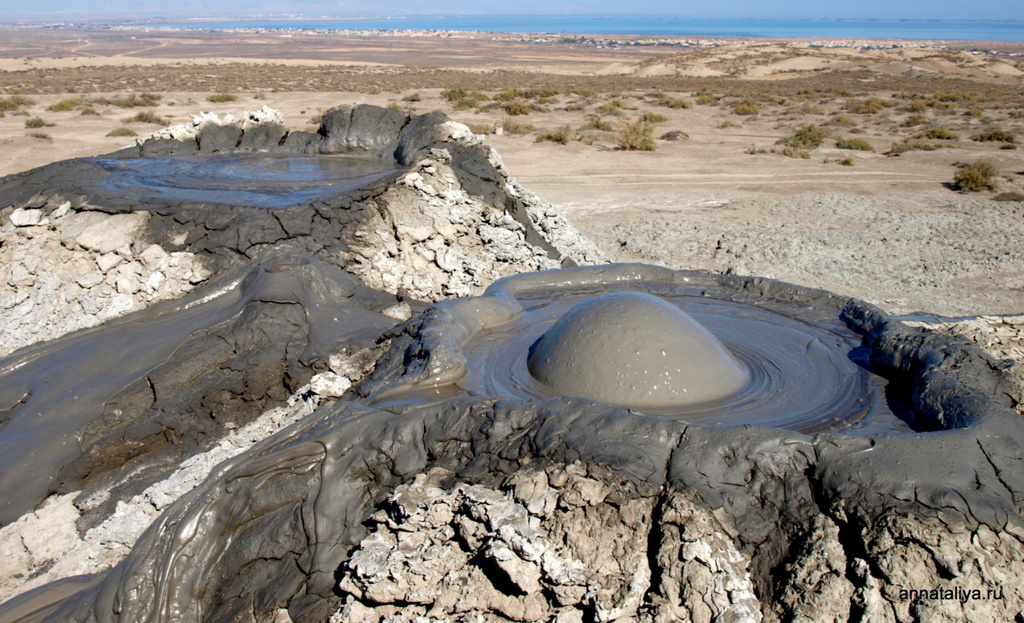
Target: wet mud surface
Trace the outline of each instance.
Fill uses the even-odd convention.
[[[186,202],[204,204],[244,206],[271,209],[309,203],[334,195],[343,195],[386,178],[395,178],[401,169],[394,163],[390,165],[379,159],[338,156],[272,156],[256,153],[231,154],[222,155],[143,158],[101,158],[94,161],[97,166],[109,173],[99,186],[104,190],[145,199],[158,199],[171,203]]]
[[[16,352],[0,362],[0,440],[5,472],[2,522],[15,518],[53,491],[82,491],[83,527],[113,513],[115,505],[235,427],[299,391],[337,354],[380,345],[373,372],[344,395],[216,467],[205,481],[168,506],[121,562],[101,576],[48,588],[0,609],[0,621],[273,621],[374,620],[429,603],[431,617],[455,619],[485,614],[498,620],[648,620],[678,618],[788,620],[835,611],[834,620],[936,621],[936,615],[1009,618],[1024,608],[1024,591],[1004,577],[1024,570],[1024,423],[1015,411],[1005,365],[963,340],[909,328],[860,300],[765,279],[623,264],[534,272],[499,280],[479,296],[442,300],[398,325],[384,312],[404,303],[407,316],[426,307],[402,291],[405,275],[383,276],[342,258],[367,240],[370,222],[400,257],[412,257],[437,240],[432,259],[408,271],[425,279],[434,265],[450,277],[435,293],[482,269],[482,259],[453,261],[434,232],[451,228],[450,240],[465,240],[469,207],[488,213],[476,223],[476,246],[529,249],[519,271],[565,259],[552,242],[531,246],[530,239],[556,238],[528,213],[530,206],[491,156],[440,118],[347,107],[326,113],[318,134],[262,132],[267,142],[293,155],[372,155],[412,171],[390,187],[383,178],[341,196],[274,208],[211,206],[187,197],[136,194],[129,177],[79,161],[4,180],[0,205],[24,205],[48,217],[66,201],[76,211],[149,211],[145,243],[204,256],[217,276],[185,297]],[[115,159],[144,157],[157,168],[202,154],[245,149],[254,139],[228,128],[189,143],[153,142]],[[978,610],[898,602],[899,588],[956,581],[981,588],[1002,588],[1005,597]],[[552,535],[587,532],[598,536],[559,553],[573,569],[610,551],[634,567],[596,575],[556,573],[537,555],[549,536],[527,529],[546,521]],[[424,597],[378,582],[376,562],[422,553],[397,566],[462,582],[463,594]],[[693,402],[675,398],[700,377],[701,362],[713,355],[736,373]],[[643,385],[648,375],[617,371],[660,355],[669,392]],[[472,561],[434,570],[446,559],[429,539],[447,542]],[[380,549],[403,522],[421,545]],[[449,210],[446,221],[395,208],[422,205]],[[586,349],[584,362],[545,363],[546,339],[555,358]],[[586,394],[622,382],[622,401]],[[67,171],[87,171],[56,191],[47,186]],[[491,516],[508,510],[524,520],[498,525]],[[604,311],[578,307],[612,295]],[[434,501],[465,500],[434,511]],[[618,332],[602,346],[596,333]],[[276,153],[257,167],[279,165]]]

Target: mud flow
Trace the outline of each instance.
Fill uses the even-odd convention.
[[[394,163],[378,158],[324,155],[273,155],[265,153],[233,153],[218,155],[128,158],[97,158],[95,164],[110,174],[100,183],[102,189],[142,198],[178,202],[247,206],[274,209],[310,203],[328,196],[345,194],[379,181],[401,170]]]

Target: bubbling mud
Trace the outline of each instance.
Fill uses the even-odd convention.
[[[593,297],[574,307],[545,332],[528,358],[528,368],[533,378],[559,395],[583,397],[617,405],[644,407],[668,407],[693,404],[723,398],[741,390],[749,382],[749,374],[714,335],[679,307],[650,294],[635,292],[614,292]]]
[[[309,203],[328,196],[345,194],[397,174],[403,169],[395,163],[378,158],[330,155],[275,155],[264,153],[228,153],[230,154],[131,158],[97,158],[95,164],[110,174],[100,183],[104,189],[145,198],[157,198],[165,201],[247,206],[274,209]]]
[[[540,400],[557,397],[580,397],[634,409],[645,414],[709,426],[733,427],[755,425],[812,434],[834,430],[860,434],[912,431],[912,415],[905,402],[906,390],[875,373],[868,363],[862,336],[848,327],[841,315],[844,299],[813,290],[822,300],[805,303],[807,290],[784,284],[786,296],[760,296],[741,278],[733,285],[728,277],[633,266],[614,266],[515,276],[498,282],[482,297],[438,304],[420,329],[423,350],[431,356],[419,371],[408,367],[400,378],[368,386],[371,403],[389,408],[464,392],[477,396]]]

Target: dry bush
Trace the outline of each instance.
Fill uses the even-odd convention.
[[[162,97],[158,94],[143,93],[141,94],[133,94],[125,97],[112,100],[104,98],[100,98],[96,100],[97,104],[111,105],[123,108],[146,107],[156,106],[158,100]]]
[[[536,138],[534,142],[542,142],[549,141],[564,145],[568,144],[575,137],[575,133],[569,125],[566,125],[560,128],[540,133]]]
[[[486,135],[491,134],[493,130],[493,126],[489,124],[481,123],[468,123],[467,126],[473,134],[482,135]]]
[[[135,122],[142,123],[148,123],[152,124],[165,125],[165,118],[149,110],[137,112],[134,116],[122,119],[122,123],[131,123]]]
[[[649,123],[653,124],[665,122],[669,119],[665,116],[657,113],[651,113],[647,112],[649,113],[644,113],[641,117],[641,119]]]
[[[704,94],[696,98],[696,103],[702,105],[712,105],[717,103],[720,98],[712,95]]]
[[[119,127],[110,131],[106,136],[111,137],[133,137],[138,135],[134,130],[126,127]]]
[[[36,131],[37,132],[32,132],[28,133],[30,137],[42,140],[51,141],[52,137],[44,132],[40,132]]]
[[[630,151],[652,151],[656,148],[653,136],[653,125],[640,118],[632,123],[623,120],[620,124],[615,137],[620,149]]]
[[[922,114],[914,114],[905,118],[900,124],[901,127],[912,127],[923,124],[927,122],[927,117]]]
[[[873,99],[851,101],[846,105],[846,109],[855,114],[875,114],[894,104],[878,99]]]
[[[931,128],[915,135],[913,138],[939,140],[958,140],[959,137],[945,128],[939,127]]]
[[[23,107],[34,105],[34,101],[26,97],[19,95],[13,95],[6,98],[0,99],[0,112],[4,111],[9,112],[18,110]]]
[[[1024,193],[1016,191],[1005,191],[1007,192],[1002,192],[996,195],[992,198],[997,201],[1005,201],[1024,202]]]
[[[782,155],[793,158],[806,159],[810,159],[810,152],[804,149],[797,148],[792,146],[787,146],[779,153]]]
[[[838,125],[851,126],[856,125],[856,121],[847,115],[841,114],[835,114],[831,119],[831,123]]]
[[[505,102],[501,107],[508,116],[516,116],[527,115],[531,113],[533,109],[529,102],[522,98],[515,98]]]
[[[991,129],[981,133],[974,137],[973,141],[984,142],[1002,142],[1011,144],[1016,143],[1016,136],[1011,132],[1000,129]]]
[[[40,117],[36,116],[28,119],[24,122],[24,127],[28,129],[36,129],[46,127],[51,127],[56,124],[48,123]]]
[[[954,176],[955,188],[965,192],[978,192],[984,190],[995,190],[996,186],[995,179],[999,172],[995,164],[986,159],[980,159],[968,164],[961,164]]]
[[[864,139],[858,138],[846,138],[840,137],[837,141],[836,147],[840,149],[865,151],[876,152],[875,148],[870,143]]]
[[[676,99],[663,96],[658,99],[657,104],[660,106],[675,109],[684,109],[692,107],[693,103],[688,100],[682,99]]]
[[[756,102],[749,100],[744,100],[736,105],[733,109],[734,114],[747,116],[752,115],[757,115],[761,112]]]
[[[81,110],[80,115],[85,116],[100,116],[100,113],[92,107],[87,107]]]
[[[401,99],[406,102],[418,102],[422,100],[421,94],[417,92],[403,97]]]
[[[534,128],[531,124],[523,123],[514,120],[510,118],[506,118],[501,122],[504,133],[512,135],[524,135],[533,132]]]
[[[599,115],[593,114],[587,116],[586,122],[581,129],[593,129],[610,132],[614,130],[614,128],[611,123],[603,120]]]
[[[909,151],[934,151],[941,148],[942,144],[935,144],[909,138],[898,142],[893,142],[888,154],[893,155],[897,155]]]

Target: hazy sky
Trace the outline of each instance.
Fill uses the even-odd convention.
[[[128,18],[162,16],[177,19],[198,16],[242,16],[256,14],[300,14],[306,16],[464,15],[519,13],[524,14],[546,14],[557,13],[670,15],[686,17],[810,19],[821,18],[934,19],[951,20],[1024,20],[1024,1],[1020,0],[859,0],[790,0],[766,3],[762,0],[649,0],[637,2],[602,0],[555,2],[548,0],[437,0],[433,2],[398,0],[387,2],[359,0],[234,0],[227,2],[192,0],[173,2],[166,0],[38,0],[34,2],[3,0],[0,4],[0,18],[76,19],[97,18]]]

